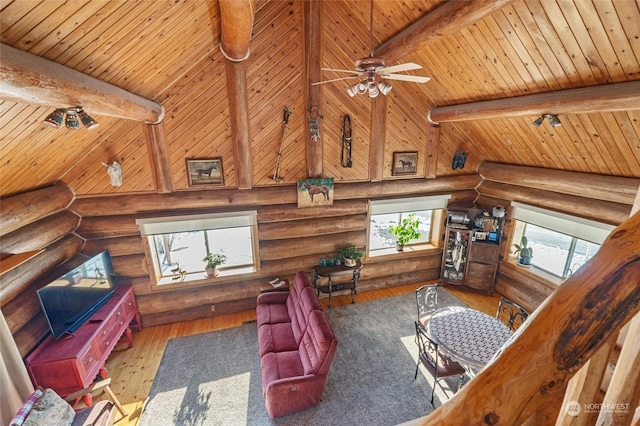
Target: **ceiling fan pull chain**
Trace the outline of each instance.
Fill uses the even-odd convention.
[[[342,132],[342,150],[341,163],[342,167],[351,168],[352,166],[352,126],[350,117],[348,114],[343,117]]]

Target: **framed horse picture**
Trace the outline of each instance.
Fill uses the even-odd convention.
[[[332,205],[333,203],[334,187],[334,178],[316,178],[314,179],[299,180],[297,183],[298,207],[306,207]]]
[[[416,175],[417,171],[417,167],[418,153],[419,152],[415,151],[410,152],[393,152],[392,176],[412,175]]]
[[[204,185],[224,185],[224,177],[222,165],[222,157],[206,159],[186,159],[187,174],[189,186],[192,187]]]

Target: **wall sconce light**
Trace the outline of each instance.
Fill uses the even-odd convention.
[[[537,118],[532,124],[536,127],[542,126],[541,125],[546,117],[549,121],[549,125],[552,127],[557,127],[561,126],[561,122],[557,116],[558,115],[548,114],[543,114],[543,115]]]
[[[89,130],[91,130],[98,126],[98,122],[91,117],[80,107],[70,107],[72,108],[58,109],[55,110],[45,118],[44,123],[56,129],[62,128],[63,120],[66,128],[74,130],[80,128],[80,121]]]

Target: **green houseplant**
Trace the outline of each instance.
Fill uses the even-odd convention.
[[[357,261],[363,258],[364,254],[359,250],[355,246],[351,245],[340,250],[338,256],[342,258],[345,266],[352,267],[356,265]]]
[[[522,265],[527,265],[525,266],[531,265],[531,261],[533,256],[533,247],[527,247],[528,240],[526,236],[523,235],[520,244],[514,244],[515,250],[514,254],[519,257],[518,263]]]
[[[404,245],[410,242],[411,240],[420,238],[421,234],[418,231],[420,222],[416,215],[412,213],[402,220],[399,224],[390,226],[389,230],[396,238],[397,246],[396,244],[397,251],[403,251]]]
[[[207,276],[212,277],[217,276],[219,272],[218,273],[217,267],[222,264],[224,264],[226,260],[226,256],[222,254],[218,253],[210,253],[202,259],[206,264],[205,269]]]

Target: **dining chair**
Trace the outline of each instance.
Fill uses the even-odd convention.
[[[501,297],[496,314],[496,318],[503,322],[513,331],[520,327],[528,317],[529,314],[521,306],[510,300],[503,297]]]
[[[427,328],[428,320],[437,308],[438,301],[437,298],[437,285],[424,285],[416,290],[416,298],[418,314],[418,323],[425,331]]]
[[[437,343],[430,339],[425,330],[420,326],[418,322],[415,322],[416,338],[416,342],[418,346],[418,360],[414,377],[414,381],[417,377],[420,364],[422,364],[434,378],[431,395],[431,404],[434,405],[434,397],[436,384],[440,385],[441,389],[445,390],[440,382],[443,378],[458,376],[459,380],[458,386],[456,392],[460,389],[466,371],[459,363],[452,360],[447,356],[439,352]]]

